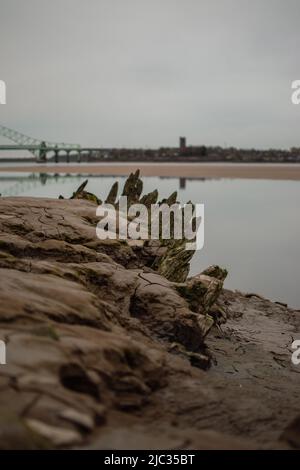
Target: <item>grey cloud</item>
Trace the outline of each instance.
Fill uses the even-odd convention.
[[[300,5],[298,0],[149,0],[18,0],[0,0],[0,79],[5,79],[7,86],[7,105],[0,107],[0,122],[34,136],[60,141],[72,141],[84,144],[110,146],[146,146],[175,145],[179,135],[185,134],[191,143],[222,144],[250,147],[288,147],[299,144],[300,108],[290,105],[290,82],[300,77],[298,58]]]

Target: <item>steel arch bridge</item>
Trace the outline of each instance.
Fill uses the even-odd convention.
[[[70,151],[75,150],[80,150],[81,146],[77,144],[55,143],[47,141],[36,139],[2,125],[0,125],[0,136],[6,137],[18,146],[7,146],[7,149],[12,149],[16,150],[20,149],[29,151],[39,160],[46,160],[46,152],[50,150],[66,150]],[[5,150],[5,145],[0,147]]]

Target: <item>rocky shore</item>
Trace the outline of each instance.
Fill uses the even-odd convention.
[[[189,279],[188,272],[192,252],[187,254],[181,241],[125,242],[118,240],[100,240],[96,238],[96,203],[101,202],[83,186],[70,199],[14,198],[0,198],[0,339],[5,342],[7,349],[7,365],[0,365],[0,449],[84,448],[95,449],[221,449],[300,448],[300,367],[291,364],[291,344],[300,332],[300,312],[251,294],[227,291],[223,286],[227,271],[216,265]],[[137,172],[128,179],[122,193],[130,198],[131,202],[142,201],[147,205],[158,199],[157,191],[142,196],[142,183]],[[114,184],[106,200],[118,207],[118,188]],[[177,198],[174,193],[165,202],[170,204]]]

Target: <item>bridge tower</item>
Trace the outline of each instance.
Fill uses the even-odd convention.
[[[38,161],[41,162],[46,162],[47,146],[45,141],[42,141],[40,147],[38,157]]]
[[[59,157],[59,151],[57,147],[58,146],[55,146],[54,155],[54,159],[55,163],[58,163]]]

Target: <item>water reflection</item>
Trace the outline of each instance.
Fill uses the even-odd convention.
[[[300,200],[300,185],[299,181],[237,180],[224,179],[216,180],[148,177],[143,179],[145,193],[157,188],[162,198],[166,197],[174,191],[178,190],[178,200],[182,202],[192,201],[205,204],[205,242],[204,249],[196,253],[192,261],[191,274],[197,273],[210,264],[220,264],[229,269],[229,276],[226,282],[227,287],[249,292],[256,292],[275,300],[285,302],[293,306],[300,307],[300,292],[299,288],[300,272],[300,252],[299,248],[300,230],[299,204]],[[0,176],[0,192],[4,196],[36,196],[57,198],[59,193],[68,198],[85,179],[89,178],[88,189],[104,199],[112,184],[117,180],[122,185],[126,177],[91,175],[63,175],[42,173],[33,175],[21,173],[2,174]]]
[[[24,193],[41,186],[49,185],[54,183],[63,184],[66,182],[76,181],[77,182],[82,180],[82,178],[95,179],[104,179],[111,180],[111,178],[117,178],[113,175],[75,174],[42,173],[19,173],[21,174],[14,173],[12,174],[0,174],[0,194],[7,197],[21,195]],[[182,190],[186,189],[186,183],[188,180],[192,181],[196,179],[194,178],[181,177],[179,178],[162,176],[160,177],[153,177],[162,180],[168,180],[170,179],[178,181],[178,188]],[[208,178],[196,178],[197,181],[204,181]],[[124,180],[126,177],[120,177],[119,180]],[[148,177],[144,179],[149,179]]]

